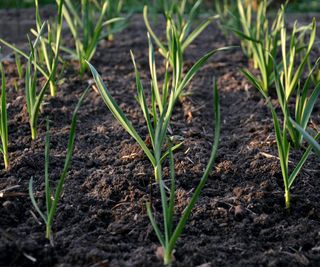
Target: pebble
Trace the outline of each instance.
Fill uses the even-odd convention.
[[[100,134],[108,132],[107,131],[107,127],[103,126],[98,126],[96,129],[98,134],[99,132]]]
[[[255,218],[254,219],[253,221],[255,225],[266,225],[270,222],[270,218],[269,215],[268,215],[264,213]]]
[[[10,201],[6,201],[2,204],[5,209],[10,209],[14,208],[14,204]]]
[[[245,211],[243,207],[241,206],[243,205],[238,205],[234,207],[234,215],[236,219],[242,219],[244,217],[245,213]]]
[[[233,195],[234,193],[235,197],[240,198],[240,197],[243,193],[244,189],[243,191],[243,188],[239,187],[235,187],[233,190]]]
[[[212,266],[211,263],[206,263],[202,264],[197,266],[198,267],[211,267]]]
[[[267,180],[263,181],[260,185],[260,189],[267,191],[272,191],[272,187],[271,183]]]

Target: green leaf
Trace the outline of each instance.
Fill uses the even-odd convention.
[[[215,54],[219,52],[224,51],[230,50],[237,47],[231,46],[227,47],[224,47],[216,49],[208,53],[199,59],[191,68],[187,73],[179,85],[179,86],[176,90],[176,96],[180,96],[180,95],[182,91],[188,84],[196,74],[203,65]]]
[[[320,133],[314,138],[316,139],[310,138],[311,136],[307,133],[305,131],[305,136],[309,136],[305,139],[311,144],[309,146],[303,155],[301,159],[291,174],[289,178],[289,188],[292,186],[296,179],[302,168],[309,156],[312,150],[313,147],[319,156],[320,155],[318,152],[320,151],[319,148],[320,147],[318,143],[315,141],[320,138]],[[300,128],[301,130],[301,127]]]
[[[318,82],[318,83],[312,92],[311,96],[309,98],[303,111],[301,122],[301,125],[303,129],[305,129],[309,120],[315,104],[319,97],[320,93],[320,82]]]
[[[293,124],[296,129],[302,134],[305,139],[319,156],[320,156],[320,147],[319,142],[318,144],[316,140],[319,138],[319,134],[314,138],[304,129],[298,124],[294,121],[295,120],[290,119],[292,124]]]
[[[0,151],[3,155],[4,163],[6,169],[7,169],[9,164],[8,153],[8,123],[7,108],[6,89],[6,85],[5,74],[3,66],[1,62],[0,62],[1,82],[1,109],[0,114],[1,120],[0,127],[1,143],[1,147]]]
[[[240,70],[242,73],[250,82],[262,95],[265,99],[268,99],[267,91],[265,90],[264,89],[261,84],[261,81],[254,76],[249,70],[244,69],[240,69]]]
[[[269,106],[271,110],[272,114],[275,132],[280,161],[281,168],[285,189],[286,191],[289,190],[289,182],[288,167],[288,163],[287,158],[288,160],[289,145],[287,141],[286,133],[284,128],[284,134],[282,134],[279,121],[277,117],[276,113],[274,109],[269,102]]]
[[[51,196],[51,191],[49,179],[49,158],[50,144],[49,125],[49,120],[47,117],[46,128],[47,128],[45,140],[45,188],[46,200],[47,214],[49,214],[51,207],[52,203]]]
[[[247,35],[244,33],[235,28],[230,27],[226,26],[225,27],[226,29],[231,31],[238,35],[240,38],[245,39],[249,41],[257,43],[262,44],[261,41],[254,38],[248,35]]]
[[[138,69],[137,68],[133,53],[130,50],[131,54],[132,60],[134,67],[136,79],[136,83],[138,96],[139,103],[145,119],[147,124],[148,129],[150,138],[153,146],[154,148],[154,130],[152,125],[148,107],[147,104],[146,98]]]
[[[35,209],[38,213],[45,223],[46,224],[47,224],[47,220],[46,216],[42,213],[34,197],[33,186],[33,178],[32,176],[29,182],[29,195],[32,203]]]
[[[108,26],[108,25],[122,21],[125,21],[126,19],[127,18],[119,17],[115,17],[117,18],[113,18],[103,22],[102,26],[105,27],[103,26]]]
[[[67,148],[67,152],[64,164],[63,170],[60,176],[56,190],[55,189],[54,199],[50,208],[50,211],[48,215],[47,225],[51,228],[52,224],[56,211],[58,203],[60,199],[65,179],[67,175],[69,168],[71,164],[74,147],[77,122],[77,117],[78,111],[80,108],[83,102],[89,91],[90,87],[89,85],[88,87],[82,95],[79,100],[73,112],[70,131],[69,134],[69,138]]]
[[[157,236],[160,243],[161,243],[162,247],[165,247],[165,244],[163,236],[153,216],[150,203],[148,201],[146,204],[148,217],[149,217],[151,224]]]
[[[167,248],[169,252],[172,252],[175,246],[177,241],[181,234],[184,228],[194,206],[199,197],[202,190],[205,185],[209,175],[213,167],[217,153],[218,149],[218,145],[220,140],[221,118],[220,111],[220,104],[217,85],[215,80],[214,82],[214,99],[215,121],[215,135],[211,153],[210,158],[205,171],[188,205],[184,211],[172,236],[170,240],[168,248]]]
[[[173,153],[171,147],[169,149],[169,155],[170,171],[171,179],[170,196],[169,201],[168,214],[169,216],[168,221],[169,225],[168,226],[169,236],[172,236],[173,226],[173,220],[175,201],[175,192],[176,188],[175,183],[175,175],[174,160]]]
[[[151,162],[153,166],[156,166],[156,163],[154,157],[142,139],[136,131],[132,125],[118,105],[112,97],[109,91],[103,81],[101,77],[94,67],[88,62],[87,62],[89,66],[96,84],[99,91],[105,103],[114,116],[122,126],[138,143],[147,156]]]
[[[167,50],[160,40],[158,38],[152,29],[149,22],[148,17],[148,6],[144,6],[143,12],[143,16],[145,24],[149,33],[157,45],[161,50],[164,55],[166,55],[168,51]]]
[[[155,59],[153,46],[151,40],[149,33],[148,34],[149,53],[149,64],[151,77],[151,81],[153,88],[155,96],[160,113],[162,113],[163,109],[163,105],[162,101],[161,96],[158,85],[156,69]]]
[[[32,97],[35,102],[32,104],[31,113],[29,114],[30,118],[31,125],[35,128],[36,128],[36,126],[40,110],[40,107],[43,101],[45,94],[49,87],[50,82],[54,74],[52,71],[49,77],[49,78],[43,86],[40,92],[36,98]],[[34,91],[35,93],[35,90]]]
[[[187,38],[183,41],[182,46],[182,51],[183,51],[199,36],[205,29],[206,28],[211,24],[214,19],[216,19],[216,16],[214,17],[209,18],[203,22],[194,30],[189,34]]]

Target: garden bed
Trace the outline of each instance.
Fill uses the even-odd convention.
[[[151,198],[153,205],[159,209],[157,188],[153,184],[153,170],[149,162],[134,141],[115,120],[98,93],[92,90],[81,108],[78,121],[75,151],[71,168],[68,175],[54,225],[54,247],[45,239],[44,228],[36,218],[28,193],[28,182],[33,175],[37,201],[44,205],[44,152],[45,118],[49,116],[51,123],[51,142],[50,179],[57,180],[63,166],[72,112],[79,98],[92,77],[86,74],[81,80],[72,65],[67,67],[56,98],[49,98],[43,108],[39,124],[39,137],[35,142],[31,139],[25,104],[23,80],[19,82],[19,91],[15,92],[13,82],[17,77],[15,65],[7,61],[5,65],[8,81],[10,170],[5,172],[1,163],[0,189],[3,194],[0,198],[0,266],[162,266],[162,262],[155,253],[159,244],[146,214],[145,201]],[[310,157],[299,177],[299,181],[292,190],[292,209],[290,213],[284,209],[283,185],[271,115],[260,95],[240,73],[239,68],[248,64],[240,48],[231,52],[220,52],[197,75],[188,88],[188,95],[177,105],[171,126],[175,135],[183,137],[185,143],[175,154],[178,195],[176,212],[181,213],[202,174],[208,160],[213,139],[213,110],[212,81],[214,75],[217,79],[221,100],[222,128],[218,156],[215,167],[178,243],[173,266],[320,266],[320,200],[319,159],[314,154]],[[149,80],[148,53],[146,31],[142,18],[138,15],[133,17],[128,28],[116,36],[114,42],[102,42],[92,62],[102,75],[112,94],[139,131],[144,137],[147,132],[142,116],[135,100],[135,79],[129,51],[133,50],[146,88]],[[191,45],[186,54],[186,59],[188,67],[207,51],[237,42],[226,38],[216,26],[212,25]],[[320,105],[318,101],[314,110],[313,122],[320,124]],[[298,153],[293,153],[292,166],[302,156]],[[160,74],[164,72],[164,68],[159,67]]]

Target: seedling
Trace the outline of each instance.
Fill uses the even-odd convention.
[[[296,149],[298,149],[301,147],[303,136],[300,131],[297,130],[291,122],[290,118],[294,117],[296,122],[301,126],[303,130],[306,130],[308,124],[315,104],[320,94],[320,82],[313,86],[312,79],[312,75],[313,71],[310,72],[305,82],[302,87],[300,80],[301,78],[300,76],[295,89],[296,93],[295,104],[295,112],[292,116],[289,108],[289,102],[290,98],[290,94],[288,94],[288,88],[283,80],[275,70],[276,89],[278,98],[282,112],[285,118],[285,122],[284,127],[286,127],[291,138],[291,141]],[[281,77],[284,77],[283,73]]]
[[[282,21],[280,35],[281,35],[282,61],[278,64],[276,58],[273,54],[266,51],[273,69],[272,74],[276,89],[278,99],[283,117],[283,126],[281,127],[277,114],[269,99],[268,88],[263,86],[258,77],[256,77],[248,71],[244,71],[245,75],[249,80],[260,92],[266,100],[271,111],[275,130],[281,168],[285,191],[285,202],[286,208],[290,209],[290,190],[303,166],[308,158],[312,150],[311,145],[306,149],[301,159],[289,175],[289,167],[288,167],[291,145],[288,139],[289,134],[291,138],[291,141],[296,149],[302,147],[303,134],[308,124],[316,101],[320,93],[320,83],[316,84],[309,94],[312,84],[312,77],[314,69],[318,66],[318,61],[309,74],[303,86],[301,81],[304,68],[308,60],[313,45],[316,32],[315,20],[313,20],[310,38],[306,53],[296,68],[295,61],[299,49],[297,47],[297,28],[295,23],[290,39],[289,52],[286,49],[287,36],[286,29],[284,25],[284,21]],[[289,107],[289,102],[295,94],[295,111],[294,116],[292,116]],[[296,120],[298,126],[293,123],[292,117]],[[315,137],[315,141],[320,137],[320,133]],[[253,41],[254,47],[259,42]],[[282,6],[282,12],[285,9]]]
[[[108,5],[106,16],[107,18],[122,18],[118,22],[119,23],[109,23],[106,28],[108,29],[104,32],[104,34],[109,41],[113,41],[114,37],[114,33],[118,32],[122,30],[126,27],[126,19],[120,17],[123,10],[124,4],[124,0],[111,0],[109,6]]]
[[[234,29],[234,32],[240,36],[241,40],[241,45],[244,53],[248,58],[253,60],[254,66],[257,69],[257,63],[254,57],[253,46],[250,39],[244,38],[240,33],[241,33],[245,36],[250,37],[255,37],[255,33],[260,34],[257,30],[258,26],[262,30],[261,24],[263,23],[266,18],[267,0],[262,0],[260,4],[261,13],[264,17],[257,17],[257,21],[255,22],[253,16],[254,11],[252,9],[252,5],[251,1],[246,1],[244,6],[244,0],[237,0],[238,13],[237,14],[239,17],[239,21],[242,28],[242,32],[237,32],[237,29]]]
[[[191,30],[195,14],[200,5],[203,0],[198,0],[194,5],[190,11],[188,15],[185,15],[185,7],[186,1],[184,0],[179,5],[174,2],[173,6],[169,6],[165,13],[166,25],[166,32],[167,42],[162,42],[158,36],[154,32],[149,22],[148,17],[148,7],[146,6],[144,7],[143,14],[145,24],[150,35],[158,47],[161,54],[165,58],[169,59],[171,66],[173,66],[173,60],[175,56],[172,50],[174,39],[178,40],[178,46],[181,47],[181,60],[183,60],[184,51],[204,30],[216,17],[211,17],[205,20],[200,24],[192,31]]]
[[[50,88],[51,96],[56,96],[56,87],[55,80],[57,73],[57,67],[59,59],[61,41],[61,37],[63,22],[62,10],[64,4],[64,0],[57,0],[58,9],[57,20],[56,25],[51,25],[47,22],[47,30],[48,36],[46,39],[40,36],[41,47],[40,45],[39,58],[44,60],[41,65],[45,66],[46,70],[46,77],[52,76],[50,83]],[[36,14],[36,30],[31,30],[37,37],[43,23],[41,17],[40,18],[39,5],[38,0],[35,0]]]
[[[37,123],[40,110],[45,94],[49,86],[51,79],[53,78],[54,72],[52,72],[43,86],[41,90],[37,94],[38,78],[38,73],[37,69],[39,65],[36,52],[36,49],[40,42],[40,38],[44,32],[45,26],[44,22],[35,41],[33,44],[31,42],[29,38],[29,46],[31,51],[27,63],[25,77],[25,90],[27,106],[27,110],[29,115],[29,122],[31,130],[31,136],[33,140],[36,138],[37,132]]]
[[[194,9],[194,10],[192,15],[194,20],[195,16],[197,16],[199,9],[199,5],[201,4],[202,0],[201,1],[197,0],[158,0],[154,2],[152,6],[151,4],[151,8],[154,10],[153,13],[158,14],[162,14],[171,16],[173,15],[178,17],[181,23],[185,23],[186,19],[183,15],[189,10],[189,11],[193,8],[196,3],[198,8]]]
[[[320,136],[319,132],[314,139],[314,143],[311,139],[307,140],[313,142],[309,146],[305,151],[302,157],[296,166],[289,175],[289,164],[290,148],[290,144],[287,138],[288,131],[286,126],[287,122],[285,117],[284,122],[284,127],[281,128],[279,120],[275,111],[270,103],[270,108],[272,112],[273,121],[275,130],[278,150],[281,168],[284,185],[285,193],[285,205],[287,209],[290,209],[291,203],[290,190],[294,183],[303,166],[307,160],[312,150],[313,145],[315,148],[319,147],[315,145],[316,141]],[[305,131],[301,128],[300,130]]]
[[[216,13],[219,14],[219,19],[226,17],[227,17],[231,6],[233,5],[233,1],[225,0],[221,0],[223,1],[214,1],[214,8]]]
[[[301,26],[297,29],[296,30],[297,34],[296,41],[296,48],[297,52],[299,55],[299,61],[300,59],[301,63],[309,52],[309,56],[307,56],[307,63],[310,73],[313,68],[314,64],[312,63],[317,51],[313,51],[313,55],[312,52],[307,50],[309,50],[310,36],[314,29],[314,24],[313,22],[308,25],[305,25]],[[316,84],[320,81],[320,71],[319,64],[313,71],[312,79],[315,85]],[[315,38],[313,46],[318,47],[320,43],[320,41]]]
[[[5,74],[3,66],[1,62],[0,63],[0,70],[2,79],[1,80],[1,97],[0,122],[0,130],[1,142],[0,151],[3,155],[4,164],[6,171],[9,167],[8,144],[8,126],[7,111],[6,90],[6,85]]]
[[[313,73],[319,64],[320,58],[319,58],[302,86],[302,79],[303,71],[308,60],[314,41],[316,33],[316,27],[315,20],[313,20],[309,43],[307,48],[307,52],[302,59],[300,63],[296,66],[295,61],[298,52],[297,41],[297,30],[296,23],[293,29],[290,40],[290,49],[287,53],[286,46],[286,30],[284,26],[281,30],[282,52],[282,60],[280,64],[277,63],[275,58],[269,53],[269,56],[273,66],[273,75],[277,92],[278,99],[286,122],[285,127],[287,128],[291,138],[291,141],[296,149],[300,148],[303,138],[301,133],[294,128],[289,118],[294,117],[297,123],[305,130],[310,119],[312,111],[320,93],[320,82],[315,85],[312,82]],[[245,75],[249,80],[260,92],[268,100],[268,94],[260,84],[259,78],[252,75],[251,73],[244,71]],[[295,97],[295,112],[293,117],[288,107],[289,102],[294,95]],[[279,69],[282,69],[281,73],[279,75]]]
[[[240,26],[236,25],[238,21],[238,16],[236,16],[237,8],[237,4],[235,0],[224,0],[220,1],[214,1],[214,8],[215,12],[219,15],[218,23],[219,21],[219,27],[227,37],[228,33],[229,35],[229,31],[226,30],[229,28],[240,28],[238,27]]]
[[[46,238],[52,241],[52,226],[55,216],[58,204],[60,199],[64,184],[65,179],[67,176],[69,168],[71,164],[74,147],[77,121],[77,117],[78,111],[80,107],[90,88],[89,86],[81,96],[73,113],[72,118],[71,126],[70,130],[66,156],[63,169],[55,191],[51,187],[49,179],[49,153],[50,149],[49,130],[49,121],[47,118],[47,129],[45,141],[45,186],[46,208],[45,212],[41,211],[41,209],[37,203],[34,196],[33,187],[33,178],[32,176],[29,182],[29,195],[32,203],[35,209],[44,222],[46,226]]]
[[[296,61],[299,50],[297,38],[297,22],[295,22],[290,39],[289,51],[287,51],[287,31],[283,24],[281,31],[281,40],[283,72],[284,78],[283,76],[283,81],[285,89],[285,97],[287,101],[296,89],[299,81],[301,78],[304,69],[307,63],[315,41],[316,33],[316,22],[315,17],[312,22],[311,31],[309,41],[306,52],[298,65],[297,66]]]
[[[158,164],[155,157],[156,144],[164,144],[167,140],[167,131],[175,104],[179,98],[182,91],[189,83],[199,70],[207,61],[211,56],[220,51],[228,49],[229,48],[222,48],[210,52],[198,60],[187,73],[179,83],[178,80],[173,73],[172,84],[171,88],[169,83],[170,79],[170,75],[167,61],[165,77],[161,94],[158,84],[156,70],[153,46],[149,37],[149,61],[151,76],[151,108],[148,107],[144,89],[140,78],[140,74],[137,68],[134,58],[133,53],[131,53],[133,63],[135,71],[137,92],[137,100],[143,113],[151,142],[153,153],[137,132],[116,102],[112,97],[107,87],[104,83],[101,77],[94,67],[88,63],[98,89],[105,103],[114,116],[125,130],[135,139],[150,161],[155,171],[155,176],[157,181],[157,173],[156,169]],[[173,62],[178,62],[180,57],[179,53],[175,53]],[[168,155],[168,150],[162,155],[162,159]],[[157,135],[156,133],[156,129],[160,127],[161,129]],[[179,144],[172,148],[173,150],[177,148],[182,144]]]
[[[21,56],[16,52],[14,52],[15,56],[15,61],[18,73],[19,80],[20,79],[24,78],[23,77],[23,69],[21,61]]]
[[[16,54],[21,56],[27,60],[29,60],[30,56],[30,52],[29,54],[22,51],[22,50],[0,38],[0,43],[1,43],[13,50]],[[49,79],[50,75],[49,77],[46,72],[37,62],[33,61],[32,64],[36,64],[34,63],[38,64],[35,66],[40,73],[47,79]],[[35,39],[39,39],[41,35],[42,36],[43,36],[45,28],[43,27],[41,27],[41,31],[37,34],[37,38]],[[45,21],[42,26],[43,26],[47,23]],[[18,65],[21,64],[18,59]],[[37,43],[39,42],[38,40]]]
[[[238,0],[238,8],[240,19],[240,23],[242,26],[242,30],[231,28],[230,29],[240,37],[243,50],[246,56],[253,61],[254,68],[258,68],[260,72],[260,77],[256,77],[254,85],[259,91],[263,91],[267,95],[269,88],[274,84],[273,67],[273,62],[271,58],[272,57],[276,58],[278,51],[278,45],[280,38],[281,27],[283,27],[285,6],[280,9],[270,29],[270,23],[267,17],[267,0],[261,1],[257,8],[256,21],[252,21],[252,5],[249,0],[247,9],[245,10],[242,0]],[[243,69],[242,72],[250,81],[253,75],[249,70]]]
[[[215,128],[215,136],[211,154],[207,167],[189,203],[182,214],[176,227],[174,229],[174,219],[175,191],[175,183],[174,160],[172,150],[169,148],[169,157],[171,178],[170,195],[168,200],[166,192],[166,186],[162,176],[161,155],[161,145],[156,144],[155,158],[157,163],[156,173],[159,183],[161,197],[164,231],[162,232],[152,212],[151,204],[147,202],[147,212],[154,230],[163,249],[163,257],[164,265],[168,265],[172,262],[173,254],[177,241],[181,234],[186,224],[192,210],[199,197],[202,190],[205,185],[214,163],[217,153],[220,135],[220,127],[221,123],[218,91],[216,82],[214,82]],[[156,131],[156,137],[161,131]]]
[[[56,25],[51,25],[46,22],[43,23],[40,17],[39,11],[38,0],[35,0],[36,14],[36,30],[31,29],[32,34],[37,38],[39,43],[40,43],[39,47],[34,47],[34,51],[33,54],[38,54],[38,60],[31,60],[36,67],[47,80],[50,80],[49,83],[51,94],[54,97],[56,93],[56,88],[55,79],[57,75],[57,70],[59,59],[61,39],[62,25],[62,8],[65,0],[57,0],[58,8],[58,19]],[[17,69],[18,69],[19,77],[22,76],[22,69],[21,65],[20,56],[28,60],[30,59],[30,55],[22,51],[22,50],[0,38],[0,42],[7,46],[15,52]],[[48,36],[47,39],[44,35],[44,30],[43,25],[47,25],[47,32]]]
[[[301,94],[298,90],[298,95],[296,101],[296,118],[302,126],[300,126],[294,122],[291,118],[287,100],[286,99],[286,92],[284,87],[284,83],[277,71],[278,67],[274,61],[274,69],[276,88],[278,98],[284,119],[282,128],[280,124],[278,116],[268,97],[265,95],[269,107],[271,111],[275,130],[278,150],[281,168],[285,191],[285,204],[287,209],[290,209],[291,203],[290,190],[303,166],[311,153],[313,143],[306,149],[301,159],[289,175],[289,159],[291,147],[288,137],[289,133],[293,141],[299,142],[300,148],[303,136],[305,136],[304,132],[309,121],[315,102],[317,99],[320,92],[320,82],[316,88],[315,88],[310,97],[307,97],[307,90],[309,89],[309,85],[311,81],[311,76],[310,73]],[[315,141],[320,137],[320,133],[318,133],[314,139]],[[310,142],[310,138],[306,140]]]
[[[105,17],[107,13],[111,0],[104,0],[101,8],[95,8],[95,4],[88,0],[81,0],[81,5],[80,16],[78,10],[72,0],[65,0],[65,4],[63,8],[63,15],[68,25],[74,40],[75,46],[75,51],[65,48],[64,51],[70,54],[72,58],[77,59],[80,64],[80,74],[83,75],[87,68],[86,60],[90,61],[94,55],[97,47],[101,39],[107,37],[109,33],[103,35],[103,28],[111,25],[119,21],[123,20],[123,18],[113,17],[105,21]],[[97,12],[99,13],[97,17]]]
[[[149,24],[147,16],[147,7],[144,8],[144,17],[146,25],[148,29],[148,33],[159,47],[160,52],[165,58],[166,63],[170,65],[172,73],[172,88],[178,88],[182,84],[185,77],[183,72],[185,68],[184,59],[184,52],[186,48],[209,24],[212,21],[209,19],[204,22],[191,33],[189,35],[193,14],[200,4],[198,0],[190,12],[189,19],[184,24],[182,19],[177,19],[178,23],[171,17],[167,15],[167,29],[166,27],[167,44],[161,43],[157,36],[154,33]],[[154,89],[155,97],[161,113],[165,105],[166,104],[161,102],[165,101],[168,94],[169,78],[165,82],[162,90],[163,96],[161,101],[161,94],[159,91],[157,84],[157,80],[155,68],[155,64],[152,63],[152,56],[149,56],[150,60],[150,69],[152,77],[152,85]],[[217,51],[230,49],[233,47],[225,47],[217,50]],[[182,89],[176,97],[179,98],[183,93]],[[179,13],[178,18],[185,13]],[[150,44],[152,46],[151,41]]]

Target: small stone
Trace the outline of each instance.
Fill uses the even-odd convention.
[[[245,213],[245,211],[243,207],[241,206],[243,205],[238,205],[234,207],[234,214],[235,218],[240,220],[241,219],[244,217]]]
[[[267,191],[271,191],[272,189],[272,187],[269,181],[267,180],[263,181],[260,185],[260,188],[263,190]]]
[[[15,185],[18,184],[18,181],[16,177],[12,176],[11,176],[7,178],[6,181],[7,183],[11,185]]]
[[[14,208],[14,204],[10,201],[6,201],[2,204],[5,209],[10,209]]]
[[[104,126],[98,126],[96,130],[97,130],[97,133],[101,133],[99,134],[106,133],[107,132],[107,128]]]
[[[67,203],[64,207],[64,210],[67,211],[72,210],[72,206],[68,204]]]
[[[212,267],[211,263],[205,263],[203,264],[196,266],[198,267]]]
[[[259,225],[266,225],[270,222],[270,218],[269,215],[268,215],[264,213],[253,219],[254,224]]]
[[[88,160],[86,163],[86,167],[89,168],[95,167],[97,165],[95,161],[93,160]]]
[[[233,195],[234,193],[235,197],[240,198],[240,197],[243,193],[244,190],[240,187],[235,187],[233,190]]]

